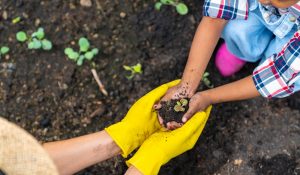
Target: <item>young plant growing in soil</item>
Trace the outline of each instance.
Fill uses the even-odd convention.
[[[207,86],[209,88],[213,88],[214,87],[211,83],[211,82],[208,77],[209,77],[210,74],[207,72],[205,72],[202,77],[202,80],[205,86]]]
[[[175,100],[173,99],[169,101],[162,101],[161,103],[161,107],[158,111],[159,115],[161,116],[164,122],[163,122],[165,127],[168,122],[174,121],[178,123],[182,123],[182,118],[186,111],[188,111],[188,109],[189,99],[185,98],[183,98],[181,99]]]
[[[23,31],[19,31],[16,35],[16,39],[20,42],[25,42],[27,43],[28,49],[36,49],[51,50],[52,48],[52,42],[47,39],[45,39],[45,36],[44,29],[40,27],[37,31],[34,32],[30,35]]]
[[[68,57],[71,60],[75,61],[78,66],[81,66],[85,60],[91,61],[94,57],[94,56],[98,54],[99,50],[100,49],[95,48],[91,49],[90,47],[90,43],[87,38],[83,37],[81,37],[78,42],[79,47],[79,51],[74,51],[71,47],[65,48],[64,52]]]
[[[8,49],[10,48],[6,46],[2,46],[0,49],[0,60],[1,58],[1,57],[8,53],[10,49]]]
[[[186,109],[185,108],[188,103],[188,100],[183,98],[184,99],[179,99],[181,100],[177,101],[175,106],[174,107],[174,111],[177,112],[185,112]]]
[[[123,65],[123,67],[126,71],[130,71],[130,75],[125,77],[128,79],[132,79],[136,74],[142,74],[142,66],[139,62],[138,64],[131,66]]]
[[[179,13],[181,15],[186,15],[188,12],[188,8],[186,4],[182,2],[181,2],[178,0],[159,0],[159,1],[155,3],[155,8],[156,10],[160,10],[163,5],[167,5],[174,6],[176,9],[177,13]]]

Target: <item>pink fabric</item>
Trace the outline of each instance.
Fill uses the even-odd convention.
[[[246,62],[240,59],[228,51],[228,50],[225,43],[223,43],[220,47],[216,54],[215,64],[221,74],[221,75],[225,77],[230,76],[237,72],[244,66]]]

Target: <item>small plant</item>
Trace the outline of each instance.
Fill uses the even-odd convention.
[[[4,55],[8,53],[10,49],[8,49],[10,48],[6,46],[2,46],[0,49],[0,58]]]
[[[133,66],[129,66],[123,65],[123,68],[128,71],[130,71],[130,75],[125,77],[128,79],[132,79],[135,75],[139,73],[140,75],[142,72],[142,65],[139,63]]]
[[[22,31],[19,31],[16,35],[16,39],[20,42],[27,42],[28,49],[36,49],[51,50],[52,48],[52,44],[50,40],[45,39],[45,35],[44,30],[43,28],[38,28],[38,30],[30,35],[27,35],[26,32]]]
[[[175,7],[178,14],[179,13],[181,15],[186,15],[188,12],[188,8],[185,3],[181,2],[178,1],[180,0],[159,0],[159,1],[155,3],[155,8],[156,10],[160,10],[163,5],[170,5]]]
[[[91,61],[94,57],[94,56],[98,54],[99,50],[99,49],[96,48],[90,49],[90,43],[87,38],[81,37],[78,42],[79,47],[79,51],[78,52],[73,50],[72,48],[65,48],[64,52],[68,57],[70,59],[76,62],[77,65],[80,66],[83,64],[84,60],[88,60]]]
[[[206,71],[203,75],[202,80],[206,87],[207,86],[209,88],[213,88],[214,87],[211,83],[211,82],[208,77],[209,77],[210,74],[207,72]]]
[[[188,102],[188,100],[183,98],[184,99],[179,99],[181,100],[177,101],[175,106],[174,107],[174,111],[179,112],[185,112],[186,109],[184,108],[187,106]]]
[[[14,24],[16,24],[20,22],[21,21],[21,17],[19,16],[15,18],[12,20],[13,25]]]

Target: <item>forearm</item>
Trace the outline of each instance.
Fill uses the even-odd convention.
[[[54,161],[57,167],[60,174],[72,174],[85,168],[92,165],[110,158],[121,153],[120,149],[115,143],[112,139],[104,130],[100,132],[91,134],[71,139],[67,140],[48,143],[46,143],[43,145],[46,150]]]
[[[256,88],[251,75],[240,80],[221,86],[211,89],[202,92],[206,95],[208,95],[211,100],[211,104],[233,101],[242,100],[248,99],[256,97],[260,95]]]
[[[219,39],[222,31],[226,23],[226,21],[222,19],[215,19],[207,17],[203,17],[203,18],[199,25],[194,38],[189,55],[188,59],[183,75],[181,83],[183,85],[188,85],[188,93],[193,94],[196,90],[198,86],[209,61]]]

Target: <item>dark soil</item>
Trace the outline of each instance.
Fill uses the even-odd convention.
[[[5,175],[5,173],[4,172],[0,170],[0,175]]]
[[[161,107],[158,111],[159,114],[162,118],[164,122],[164,126],[166,127],[166,124],[169,122],[174,121],[178,123],[182,123],[182,118],[184,114],[188,111],[189,105],[188,103],[184,108],[185,108],[185,111],[178,111],[178,112],[174,110],[174,106],[176,105],[177,101],[181,100],[179,98],[178,100],[162,101],[161,103]],[[189,102],[189,99],[188,100]]]
[[[77,0],[64,1],[60,0],[0,0],[0,46],[7,45],[11,48],[10,54],[0,60],[0,115],[24,128],[42,142],[66,139],[98,131],[122,119],[131,105],[145,93],[162,84],[181,77],[192,40],[197,26],[201,18],[202,5],[203,1],[189,0],[185,1],[189,7],[189,14],[185,16],[178,15],[172,7],[163,7],[160,13],[154,10],[154,0],[134,0],[130,1],[120,0],[92,0],[92,7],[82,7]],[[299,93],[287,98],[269,100],[258,98],[251,100],[215,105],[205,128],[194,149],[174,159],[161,168],[160,174],[164,175],[215,174],[234,174],[252,175],[262,172],[273,172],[274,168],[273,164],[285,174],[292,172],[296,175],[300,168],[300,122]],[[73,46],[76,41],[84,36],[91,40],[91,45],[100,49],[100,53],[95,58],[96,69],[109,94],[107,97],[100,93],[97,85],[92,76],[90,64],[86,63],[81,67],[77,67],[74,63],[66,58],[63,51],[65,47]],[[50,52],[26,50],[26,45],[19,43],[15,40],[15,35],[19,30],[24,30],[30,33],[40,27],[44,27],[47,38],[53,42],[54,46]],[[119,156],[86,169],[78,173],[84,175],[100,174],[105,175],[117,175],[122,174],[127,170],[123,159]],[[223,79],[217,71],[212,60],[208,66],[207,71],[211,74],[210,80],[216,86],[237,80],[252,73],[255,64],[247,64],[238,75]],[[132,80],[128,80],[123,65],[134,65],[141,62],[143,69],[143,74],[135,76]],[[21,22],[12,25],[11,20],[18,16],[22,17]],[[274,163],[277,154],[281,160],[285,160],[284,164]],[[242,164],[235,164],[235,160],[242,160]],[[260,168],[259,164],[266,165],[264,169]]]

